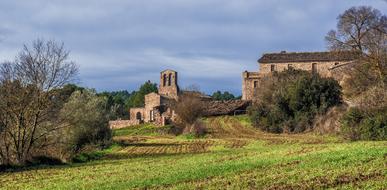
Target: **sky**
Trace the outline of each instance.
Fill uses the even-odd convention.
[[[243,71],[258,71],[257,59],[264,53],[286,51],[291,52],[314,51],[326,51],[324,37],[329,30],[335,29],[338,15],[353,6],[367,5],[379,9],[383,14],[387,14],[387,0],[381,0],[65,0],[0,0],[0,61],[13,60],[24,44],[30,44],[34,40],[40,38],[62,42],[70,52],[70,58],[79,65],[78,85],[94,88],[98,91],[135,90],[148,79],[159,84],[160,71],[167,69],[177,70],[179,77],[179,86],[183,88],[193,85],[197,86],[208,95],[217,90],[232,92],[237,95],[241,94],[242,79],[241,75]]]

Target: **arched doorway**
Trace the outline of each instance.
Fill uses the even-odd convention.
[[[138,120],[142,120],[142,116],[140,112],[137,112],[136,115],[136,119]]]

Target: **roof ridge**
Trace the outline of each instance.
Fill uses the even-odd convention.
[[[353,51],[326,51],[322,52],[289,52],[271,53],[267,53],[263,54],[261,58],[257,61],[260,63],[274,63],[295,62],[302,62],[323,61],[348,61],[357,59],[359,52]]]

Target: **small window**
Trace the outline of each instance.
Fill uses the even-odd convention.
[[[258,81],[254,81],[253,83],[253,87],[256,88],[258,87]]]
[[[154,111],[152,109],[150,112],[150,121],[154,121]]]
[[[274,72],[275,70],[275,65],[271,65],[271,72]]]

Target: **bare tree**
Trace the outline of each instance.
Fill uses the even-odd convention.
[[[23,164],[37,151],[41,151],[50,146],[56,143],[55,132],[63,127],[57,119],[56,115],[59,113],[56,106],[57,90],[74,79],[78,70],[76,65],[73,61],[68,61],[69,51],[65,50],[64,45],[51,40],[47,41],[39,39],[34,41],[31,47],[25,45],[22,50],[18,55],[14,62],[4,63],[0,65],[0,141],[0,158],[3,164]]]
[[[386,79],[387,61],[387,16],[383,14],[378,10],[367,6],[361,6],[359,7],[353,7],[347,10],[338,17],[337,30],[332,30],[327,34],[326,39],[329,49],[333,51],[354,51],[361,52],[362,58],[358,61],[362,62],[357,67],[358,74],[371,75],[363,77],[370,80],[376,77],[370,76],[375,74],[379,82],[384,83]]]
[[[177,116],[177,124],[189,133],[194,132],[196,125],[195,124],[200,117],[202,116],[204,108],[203,103],[199,96],[197,92],[187,92],[180,95],[177,102],[176,101],[172,108],[173,109]]]

